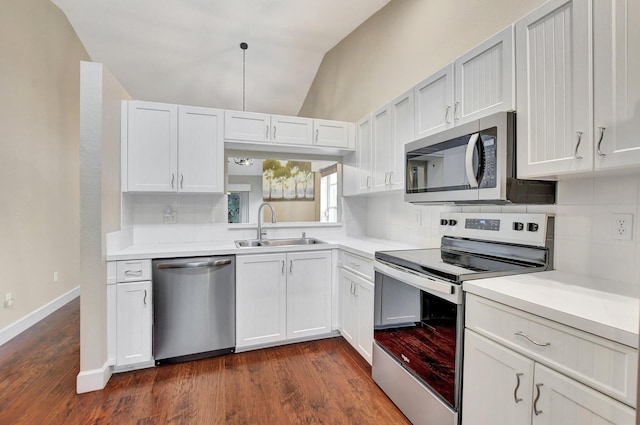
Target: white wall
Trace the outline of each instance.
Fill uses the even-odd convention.
[[[393,0],[325,54],[313,83],[299,112],[299,116],[355,121],[369,112],[393,99],[456,58],[542,4],[545,0],[468,0],[462,1],[440,0]]]
[[[2,0],[0,4],[0,178],[0,263],[3,273],[0,283],[0,300],[4,300],[5,294],[11,292],[15,300],[13,308],[5,309],[0,301],[0,330],[15,323],[79,285],[79,102],[80,60],[88,60],[88,55],[63,13],[48,0]],[[54,284],[53,273],[57,271],[59,280]]]
[[[103,388],[111,374],[107,364],[106,253],[106,233],[120,230],[120,100],[131,99],[127,92],[101,63],[81,62],[80,95],[80,268],[81,290],[80,333],[80,371],[77,381],[77,389],[79,393]]]

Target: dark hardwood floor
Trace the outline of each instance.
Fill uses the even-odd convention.
[[[75,381],[79,368],[79,300],[76,299],[0,348],[0,424],[241,424],[409,424],[406,419],[370,378],[370,367],[344,339],[336,338],[261,350],[113,375],[105,390],[79,395],[75,394]]]

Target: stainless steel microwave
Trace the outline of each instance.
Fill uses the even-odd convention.
[[[515,112],[500,112],[406,144],[405,149],[405,201],[413,203],[454,203],[465,204],[484,203],[505,204],[509,203],[548,204],[555,204],[556,184],[552,181],[528,180],[516,179]]]

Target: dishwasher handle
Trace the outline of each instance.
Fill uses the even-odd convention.
[[[161,263],[157,265],[157,269],[162,269],[185,268],[204,268],[221,266],[231,264],[231,259],[222,259],[224,260],[219,260],[196,262],[174,263]]]

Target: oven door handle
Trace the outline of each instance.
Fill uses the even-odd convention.
[[[439,280],[425,276],[423,277],[410,272],[393,267],[376,260],[374,263],[374,267],[377,272],[395,279],[403,283],[408,284],[424,291],[440,297],[456,304],[462,304],[462,292],[459,285],[449,282]]]
[[[466,174],[471,188],[476,188],[480,185],[476,177],[476,171],[473,166],[473,156],[479,137],[479,133],[475,133],[470,136],[470,138],[466,148],[465,163]]]

